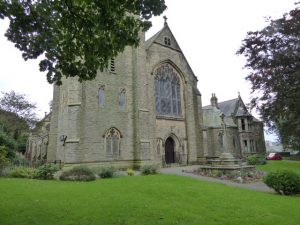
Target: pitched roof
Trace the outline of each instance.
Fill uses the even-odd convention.
[[[159,31],[146,41],[145,46],[147,51],[150,47],[151,47],[153,43],[159,44],[169,48],[173,50],[181,53],[187,65],[187,66],[191,73],[194,79],[198,80],[194,73],[185,57],[185,56],[180,47],[176,39],[167,23],[165,23],[162,29]],[[166,46],[162,43],[161,35],[165,34],[165,32],[169,34],[171,39],[172,39],[172,46]],[[199,93],[197,94],[201,95],[199,91],[198,91]]]
[[[228,100],[223,102],[219,102],[218,105],[219,109],[223,112],[225,116],[231,116],[231,114],[235,112],[236,106],[239,100],[239,98],[234,98],[236,99]]]
[[[163,30],[165,28],[162,28],[162,29],[152,36],[152,37],[147,40],[146,41],[145,46],[146,44],[146,49],[148,49],[157,38]]]

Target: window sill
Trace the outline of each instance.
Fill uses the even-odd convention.
[[[184,121],[184,120],[183,116],[178,117],[174,116],[161,115],[157,115],[156,118],[157,119],[172,120],[180,121]]]

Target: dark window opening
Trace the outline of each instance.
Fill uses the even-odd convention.
[[[166,37],[164,39],[165,46],[166,45],[170,46],[171,45],[171,41],[170,38]]]
[[[245,130],[245,120],[243,119],[241,119],[242,130]]]

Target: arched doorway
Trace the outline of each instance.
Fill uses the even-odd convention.
[[[174,146],[175,148],[174,140],[170,137],[168,138],[167,139],[165,143],[165,160],[166,164],[176,163],[175,162],[175,157]]]

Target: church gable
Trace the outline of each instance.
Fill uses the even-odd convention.
[[[161,47],[169,48],[175,50],[179,52],[182,52],[177,42],[168,25],[166,23],[163,28],[146,42],[146,47],[147,49],[151,47],[153,44],[157,44],[163,46]]]
[[[192,81],[198,81],[196,76],[194,74],[179,45],[170,28],[165,21],[164,27],[152,37],[146,41],[147,58],[152,55],[156,55],[154,57],[156,61],[151,63],[154,66],[163,61],[170,60],[182,71],[184,75],[188,75],[189,79]],[[196,94],[200,95],[200,93],[197,89],[196,84],[195,86]],[[160,58],[161,62],[156,60]]]

